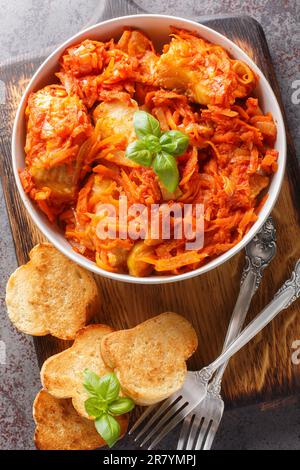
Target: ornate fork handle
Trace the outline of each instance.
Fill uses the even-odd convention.
[[[289,307],[296,299],[300,297],[300,258],[296,264],[295,268],[290,279],[286,281],[276,294],[273,299],[265,308],[242,332],[212,364],[206,368],[206,376],[215,372],[219,367],[225,363],[244,346],[249,342],[283,310]]]
[[[276,252],[276,231],[271,217],[269,217],[261,230],[248,245],[246,249],[246,260],[241,279],[241,285],[239,295],[231,318],[223,348],[223,352],[237,336],[240,332],[244,324],[251,301],[254,294],[259,286],[262,279],[263,271],[268,265]],[[220,395],[221,386],[221,382],[228,363],[224,363],[217,371],[213,379],[209,385],[208,392],[218,396]]]

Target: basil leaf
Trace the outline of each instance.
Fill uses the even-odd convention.
[[[131,399],[127,397],[120,397],[109,405],[108,408],[109,412],[115,415],[121,415],[129,412],[133,409],[135,405],[132,399]]]
[[[100,379],[99,390],[100,395],[101,395],[106,402],[109,403],[117,399],[119,395],[120,391],[120,384],[115,374],[113,373],[108,373]]]
[[[153,170],[158,176],[160,180],[165,187],[170,193],[174,192],[179,182],[179,173],[176,160],[173,156],[165,152],[160,152],[155,158],[153,164]]]
[[[135,111],[133,122],[136,135],[140,138],[149,135],[154,135],[158,137],[161,137],[160,125],[159,121],[150,114],[144,111]]]
[[[161,151],[161,147],[159,138],[157,136],[153,135],[147,135],[140,140],[145,146],[151,153],[157,153]]]
[[[160,142],[163,151],[176,156],[183,154],[186,150],[189,144],[189,137],[185,134],[179,131],[175,130],[165,132],[161,137]]]
[[[100,383],[100,378],[97,374],[90,370],[89,369],[85,369],[83,374],[84,378],[83,385],[88,392],[92,395],[94,396],[98,396],[98,392]]]
[[[138,164],[148,167],[151,165],[153,157],[151,152],[147,149],[146,144],[142,141],[144,140],[138,140],[134,142],[128,145],[128,146],[125,153],[126,157]]]
[[[120,436],[120,426],[117,420],[112,416],[108,414],[103,414],[101,417],[95,420],[95,426],[97,431],[100,435],[105,441],[111,448],[116,442]]]
[[[85,409],[88,415],[96,418],[101,417],[103,413],[107,411],[108,406],[105,402],[101,402],[98,397],[89,397],[84,403]]]

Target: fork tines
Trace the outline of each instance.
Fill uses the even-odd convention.
[[[129,431],[129,435],[133,434],[144,422],[146,418],[150,418],[145,424],[137,433],[134,439],[142,448],[153,436],[156,436],[147,449],[152,449],[179,423],[185,418],[191,410],[188,402],[184,399],[182,395],[177,396],[173,396],[166,400],[160,405],[155,405],[148,407],[144,413],[140,417]]]
[[[205,450],[210,449],[212,443],[211,438],[212,436],[212,442],[218,427],[214,421],[214,420],[201,415],[196,413],[197,414],[191,414],[190,417],[186,418],[182,426],[182,427],[178,443],[177,450]]]

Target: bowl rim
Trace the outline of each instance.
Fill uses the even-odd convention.
[[[110,279],[128,283],[150,285],[172,283],[187,280],[205,273],[220,266],[241,251],[256,234],[260,229],[270,214],[278,198],[284,178],[287,152],[286,131],[281,109],[272,87],[261,70],[249,56],[234,42],[222,34],[207,26],[192,20],[178,16],[155,14],[138,14],[118,17],[100,22],[74,34],[52,51],[38,68],[28,83],[18,106],[14,121],[11,141],[13,172],[18,190],[23,203],[32,220],[45,237],[63,254],[84,268],[96,274]],[[229,250],[201,267],[183,274],[162,276],[135,277],[128,274],[122,274],[110,272],[98,267],[96,263],[75,252],[70,245],[70,251],[60,243],[55,233],[43,222],[39,209],[33,205],[23,188],[20,180],[16,154],[19,122],[23,116],[23,108],[29,94],[41,72],[51,61],[53,57],[64,50],[89,32],[93,33],[104,25],[126,26],[126,22],[138,19],[164,19],[169,21],[171,26],[173,20],[185,23],[187,29],[196,30],[201,34],[201,30],[216,38],[216,43],[219,39],[226,44],[221,46],[231,50],[230,54],[237,51],[260,77],[260,84],[269,95],[277,114],[277,127],[281,128],[282,150],[280,157],[281,164],[274,176],[277,180],[272,199],[268,198],[263,207],[264,211],[263,217],[259,217],[242,240]]]

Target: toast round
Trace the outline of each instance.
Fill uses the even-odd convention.
[[[8,316],[17,329],[27,334],[38,336],[43,336],[49,334],[65,340],[73,340],[77,331],[84,326],[96,313],[100,305],[99,295],[97,285],[91,273],[76,264],[63,255],[48,243],[43,243],[34,247],[29,254],[30,260],[27,264],[18,268],[9,278],[6,291],[6,300]]]
[[[33,404],[33,415],[36,426],[34,437],[35,447],[40,450],[92,450],[106,445],[105,442],[98,433],[93,422],[78,415],[72,404],[71,399],[58,399],[52,396],[43,389],[37,395]],[[125,434],[128,424],[128,415],[123,415],[118,418],[121,428],[121,437]]]
[[[74,407],[79,414],[83,417],[91,419],[85,411],[84,402],[90,397],[83,385],[83,373],[86,367],[100,376],[102,376],[112,371],[104,362],[101,355],[100,348],[101,341],[105,335],[112,333],[113,329],[105,325],[98,324],[96,325],[90,325],[84,328],[79,331],[72,346],[64,351],[48,358],[44,363],[41,370],[41,381],[44,388],[52,395],[57,398],[71,398]]]
[[[196,349],[198,344],[196,332],[190,323],[185,318],[175,313],[167,312],[148,320],[131,329],[114,332],[104,337],[101,342],[101,352],[104,362],[114,370],[120,382],[124,394],[132,398],[139,405],[151,405],[167,398],[180,389],[184,382],[187,370],[186,361]]]

